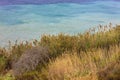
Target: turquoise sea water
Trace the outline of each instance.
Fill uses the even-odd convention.
[[[120,3],[116,1],[95,1],[97,2],[85,3],[87,4],[65,3],[50,4],[38,5],[8,5],[0,6],[0,46],[5,46],[7,45],[9,40],[13,41],[17,40],[20,41],[36,39],[40,39],[38,38],[43,34],[54,34],[61,33],[72,34],[76,34],[82,32],[89,29],[90,27],[94,27],[100,24],[101,24],[105,25],[110,23],[111,22],[114,24],[120,24]]]

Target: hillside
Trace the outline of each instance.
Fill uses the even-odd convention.
[[[43,35],[40,40],[35,40],[31,42],[26,41],[26,42],[17,43],[17,40],[14,45],[10,42],[9,43],[9,48],[0,48],[0,80],[120,80],[120,30],[120,26],[118,25],[114,26],[113,28],[111,24],[107,26],[105,26],[99,25],[99,27],[91,29],[82,34],[81,33],[76,35],[61,34],[55,35]]]

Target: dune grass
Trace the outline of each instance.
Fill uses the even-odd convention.
[[[99,80],[99,78],[103,77],[100,75],[103,75],[105,79],[102,80],[112,80],[114,79],[108,79],[105,77],[109,77],[111,73],[114,78],[115,75],[116,76],[117,76],[114,80],[119,80],[116,78],[119,78],[120,80],[119,76],[120,74],[119,70],[120,71],[120,63],[119,64],[118,63],[119,67],[115,68],[117,71],[118,69],[118,74],[116,73],[112,73],[113,72],[109,70],[105,72],[107,76],[104,76],[101,71],[105,69],[107,66],[108,68],[111,63],[112,65],[111,67],[117,64],[116,63],[116,62],[120,62],[120,53],[120,47],[116,45],[117,46],[110,46],[110,50],[106,51],[106,49],[104,49],[98,48],[97,50],[93,50],[85,52],[81,52],[81,53],[79,56],[75,51],[71,53],[72,52],[66,52],[61,56],[57,58],[53,61],[49,63],[48,68],[48,75],[47,75],[49,80]],[[101,77],[97,77],[97,76],[101,76]],[[113,70],[114,71],[114,68],[112,68]],[[108,72],[110,73],[107,73]]]
[[[18,43],[17,44],[17,40],[13,46],[11,42],[9,42],[9,48],[0,48],[0,80],[119,80],[120,70],[120,26],[118,25],[114,26],[113,28],[111,24],[108,26],[103,26],[99,25],[99,27],[95,29],[95,28],[91,29],[84,33],[75,35],[62,34],[54,35],[43,35],[40,40],[35,40],[32,42],[27,42],[29,41]],[[19,69],[23,69],[22,74],[15,76],[14,72],[20,73]],[[18,67],[13,68],[16,63]],[[48,51],[47,55],[46,51]]]

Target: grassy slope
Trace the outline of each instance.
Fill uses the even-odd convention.
[[[89,80],[115,80],[120,79],[119,77],[120,73],[120,26],[116,26],[115,28],[111,28],[111,25],[107,26],[109,27],[103,26],[105,27],[99,26],[98,31],[99,32],[95,33],[95,29],[91,29],[91,30],[82,34],[74,35],[58,34],[57,36],[53,35],[43,35],[40,41],[36,40],[32,42],[28,42],[24,43],[22,42],[18,44],[16,42],[16,44],[12,46],[10,42],[10,46],[9,49],[0,48],[0,53],[0,75],[0,80],[15,80],[13,79],[22,80]],[[26,50],[29,52],[27,55],[29,55],[30,52],[33,53],[36,51],[32,48],[34,47],[38,47],[41,46],[45,47],[49,50],[49,54],[47,54],[49,57],[49,61],[41,61],[45,63],[39,64],[35,67],[35,69],[28,72],[27,73],[24,71],[23,75],[19,75],[19,77],[14,75],[14,69],[12,66],[13,62],[15,63],[21,59],[21,56],[25,54]],[[24,59],[21,61],[25,62]],[[110,30],[106,29],[110,28]],[[27,62],[31,63],[30,61]]]

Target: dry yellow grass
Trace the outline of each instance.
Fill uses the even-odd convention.
[[[71,52],[65,52],[62,56],[58,57],[55,61],[50,62],[49,66],[48,67],[48,79],[51,80],[100,80],[96,77],[98,76],[97,73],[113,62],[119,61],[120,55],[120,47],[116,45],[114,46],[110,46],[110,50],[103,49],[99,48],[100,49],[94,50],[94,49],[85,53],[86,52],[81,52],[81,54],[79,55],[74,52],[70,53]],[[112,74],[115,75],[117,74]]]

